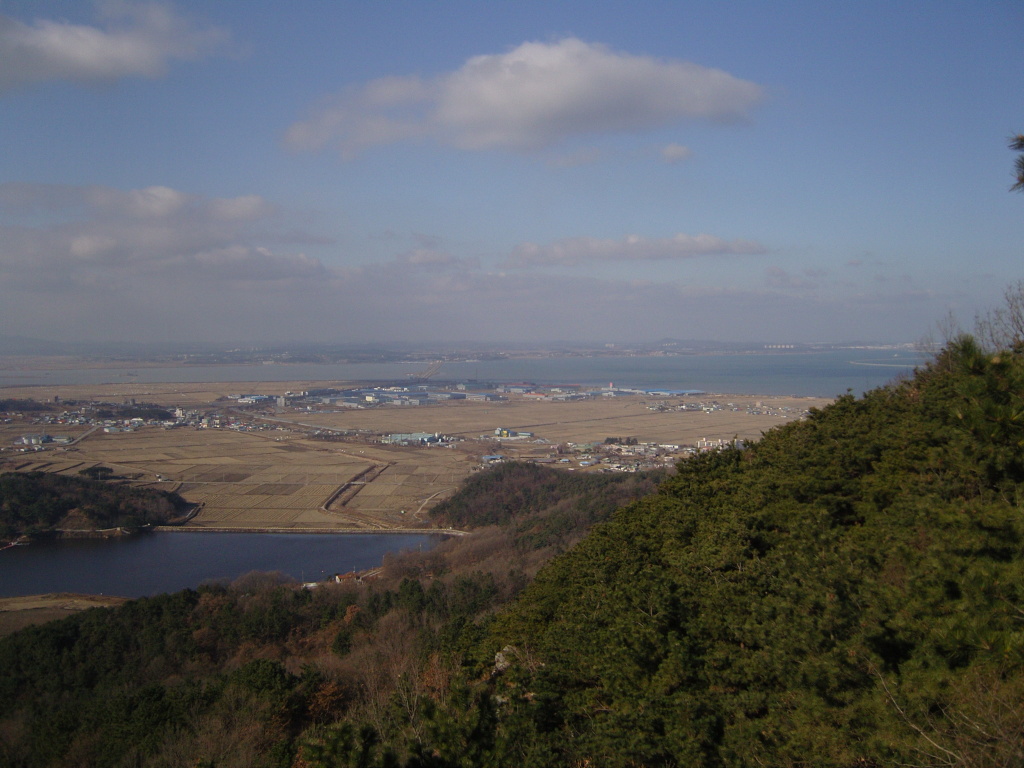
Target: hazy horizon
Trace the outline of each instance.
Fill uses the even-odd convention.
[[[65,357],[69,356],[112,357],[127,355],[143,360],[187,356],[247,356],[254,357],[307,356],[342,357],[355,355],[388,354],[407,357],[414,360],[455,356],[503,354],[507,355],[610,354],[687,354],[765,351],[778,352],[826,351],[830,349],[898,349],[918,348],[928,345],[925,341],[882,342],[870,340],[839,342],[826,340],[789,344],[766,341],[736,342],[701,339],[652,339],[613,343],[596,340],[573,341],[549,340],[534,342],[501,340],[493,341],[453,340],[441,342],[414,342],[395,340],[361,343],[292,341],[270,342],[247,340],[220,343],[203,341],[70,341],[6,336],[0,335],[0,357]]]
[[[533,3],[248,3],[8,0],[0,3],[0,139],[0,317],[4,336],[75,343],[434,344],[646,343],[669,336],[728,343],[895,343],[924,338],[950,311],[964,323],[998,303],[1006,286],[1020,279],[1024,200],[1011,193],[1013,157],[1006,138],[1024,129],[1024,115],[1014,97],[1024,72],[1017,51],[1024,10],[1020,2],[952,3]]]

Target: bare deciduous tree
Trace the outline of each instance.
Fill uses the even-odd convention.
[[[1024,191],[1024,154],[1019,154],[1015,162],[1015,171],[1014,169],[1015,182],[1011,188],[1011,191]],[[1008,143],[1011,150],[1024,153],[1024,134],[1018,134],[1010,138]]]
[[[976,319],[976,336],[983,345],[993,351],[1004,350],[1024,350],[1024,279],[1006,288],[1003,306],[997,308]]]

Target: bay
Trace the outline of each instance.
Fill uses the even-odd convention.
[[[613,383],[618,387],[678,389],[741,395],[779,395],[833,397],[851,391],[858,395],[887,383],[895,376],[911,372],[923,359],[913,350],[843,349],[818,352],[679,355],[669,356],[569,356],[470,361],[445,363],[432,381],[439,384],[446,381],[503,383],[572,384],[595,388]],[[423,369],[424,363],[349,363],[333,364],[212,365],[124,368],[82,368],[58,370],[0,370],[0,387],[166,383],[259,383],[309,381],[344,382],[404,382],[408,374]]]
[[[103,540],[93,539],[43,541],[0,551],[0,597],[65,592],[112,595],[135,598],[195,587],[210,581],[230,581],[250,571],[279,571],[299,581],[320,581],[339,573],[379,567],[386,553],[429,548],[444,538],[438,535],[402,534],[267,534],[153,532],[120,539]]]

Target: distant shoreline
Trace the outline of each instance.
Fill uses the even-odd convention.
[[[851,365],[855,365],[876,367],[904,368],[908,367],[906,363],[887,363],[879,362],[857,361],[849,361]]]
[[[836,345],[824,347],[796,345],[792,348],[774,349],[755,348],[687,349],[682,351],[650,350],[624,348],[620,350],[586,349],[504,351],[491,356],[482,357],[468,351],[464,354],[424,353],[390,359],[338,358],[326,360],[273,360],[274,352],[244,360],[219,360],[215,359],[177,360],[105,358],[92,356],[0,354],[0,371],[15,375],[20,371],[42,372],[81,369],[131,370],[136,368],[155,369],[185,369],[204,366],[231,367],[266,365],[293,367],[316,365],[381,365],[398,364],[421,365],[429,361],[442,361],[447,364],[458,364],[521,360],[540,360],[557,358],[604,359],[698,357],[706,356],[818,354],[843,350],[881,351],[885,350],[906,349],[905,345]],[[867,365],[885,365],[880,363],[863,363]]]

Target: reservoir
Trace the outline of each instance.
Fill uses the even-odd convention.
[[[0,597],[62,592],[138,597],[196,587],[208,581],[231,581],[250,571],[279,571],[299,581],[325,580],[338,573],[379,567],[386,553],[430,548],[444,538],[438,535],[398,534],[271,534],[152,532],[122,539],[85,539],[41,542],[0,551]]]

